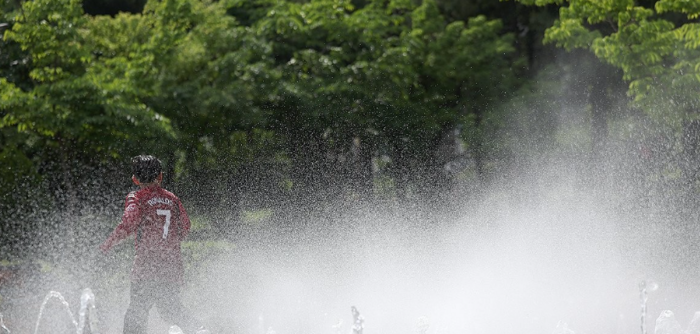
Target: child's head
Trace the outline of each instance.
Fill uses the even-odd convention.
[[[132,169],[133,177],[141,184],[146,184],[151,183],[157,180],[161,174],[162,170],[162,166],[160,160],[150,155],[140,155],[132,158]]]

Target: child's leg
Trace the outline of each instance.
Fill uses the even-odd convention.
[[[123,333],[126,334],[146,334],[149,311],[154,302],[154,285],[152,282],[136,281],[132,281],[131,286],[130,303],[125,315]]]
[[[176,285],[168,284],[162,284],[159,289],[159,293],[156,294],[155,302],[159,313],[164,320],[171,324],[176,324],[187,334],[193,334],[201,325],[200,321],[194,318],[186,308],[182,305],[180,287]]]

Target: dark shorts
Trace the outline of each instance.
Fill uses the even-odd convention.
[[[130,303],[125,316],[123,334],[143,334],[147,333],[148,316],[151,308],[155,305],[159,313],[163,319],[171,325],[177,325],[182,328],[185,333],[193,333],[198,327],[198,321],[191,316],[189,311],[184,308],[181,299],[181,287],[178,283],[146,280],[132,281],[131,286]]]

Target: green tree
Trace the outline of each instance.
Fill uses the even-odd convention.
[[[546,32],[545,42],[550,42],[567,49],[584,48],[591,50],[598,58],[622,70],[624,80],[629,82],[629,95],[634,99],[634,105],[659,120],[678,126],[684,119],[697,117],[698,90],[700,86],[700,25],[696,21],[700,12],[698,4],[692,1],[665,0],[657,1],[650,7],[643,6],[632,0],[619,0],[602,2],[585,0],[556,1],[550,0],[520,0],[527,4],[545,5],[554,3],[569,4],[561,7],[559,19]],[[670,18],[673,13],[685,14],[687,20]]]
[[[272,57],[283,76],[276,101],[272,102],[274,130],[286,137],[295,173],[295,185],[310,185],[309,193],[324,193],[310,183],[327,184],[322,178],[331,177],[338,164],[331,159],[352,160],[360,147],[359,168],[365,168],[363,185],[371,184],[370,159],[379,154],[391,155],[391,174],[402,188],[413,184],[415,189],[429,189],[423,185],[440,183],[443,158],[435,156],[441,138],[459,124],[478,124],[479,115],[485,112],[497,96],[506,94],[515,82],[511,65],[513,50],[511,35],[501,35],[502,25],[479,16],[466,23],[459,21],[448,24],[433,1],[427,0],[418,5],[410,1],[370,1],[357,10],[350,1],[317,0],[306,3],[278,2],[268,8],[268,14],[253,25],[257,32],[272,43]],[[478,143],[474,143],[475,152],[479,152]]]
[[[281,75],[272,67],[269,43],[257,37],[251,28],[240,24],[236,19],[228,14],[224,3],[209,1],[170,0],[148,2],[142,15],[122,15],[115,18],[139,20],[147,28],[145,37],[154,41],[159,35],[157,44],[149,42],[154,48],[147,67],[151,70],[140,81],[143,88],[152,92],[146,100],[146,104],[166,116],[177,133],[177,148],[168,153],[168,160],[176,161],[168,175],[177,177],[178,193],[198,195],[190,197],[198,206],[209,208],[208,212],[215,212],[219,207],[235,214],[240,191],[249,188],[256,178],[250,174],[259,169],[267,169],[278,152],[270,142],[275,142],[264,129],[268,114],[265,108]],[[113,40],[109,45],[135,45]],[[127,31],[119,26],[113,30]]]
[[[678,199],[674,195],[691,195],[682,199],[683,203],[696,203],[696,183],[700,161],[700,111],[697,106],[700,102],[700,42],[700,4],[696,1],[669,0],[647,1],[621,0],[603,1],[581,0],[519,0],[523,3],[533,5],[547,5],[556,4],[561,6],[558,20],[546,32],[544,41],[569,50],[577,48],[589,50],[601,61],[619,69],[627,85],[627,94],[631,100],[630,109],[641,111],[638,117],[643,122],[631,121],[625,127],[635,129],[634,134],[625,136],[634,138],[645,151],[645,164],[651,171],[640,171],[638,178],[655,178],[654,187],[669,186],[669,198]],[[597,91],[598,98],[591,97],[594,103],[606,97]],[[600,110],[607,109],[604,103],[596,107]],[[630,130],[621,130],[622,135]]]
[[[0,127],[4,129],[12,128],[19,133],[27,133],[41,143],[43,161],[59,161],[55,176],[59,176],[61,192],[66,195],[69,211],[74,208],[77,194],[76,188],[85,175],[75,166],[85,162],[88,166],[99,166],[99,162],[108,162],[122,157],[134,142],[151,138],[171,136],[169,121],[154,111],[141,101],[140,92],[134,90],[131,79],[119,70],[134,69],[134,63],[114,61],[95,52],[95,40],[100,38],[91,31],[92,19],[82,13],[81,2],[72,0],[48,1],[26,1],[14,18],[12,29],[5,32],[5,41],[18,44],[26,53],[29,70],[27,78],[18,78],[13,82],[5,78],[0,79],[0,111],[2,115]]]

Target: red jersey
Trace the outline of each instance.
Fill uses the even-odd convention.
[[[136,252],[131,274],[132,280],[161,280],[182,283],[184,270],[181,254],[180,244],[188,234],[191,223],[181,202],[177,196],[157,185],[152,185],[130,193],[126,197],[124,213],[121,222],[102,245],[101,250],[106,251],[130,235],[135,234],[135,246]]]

